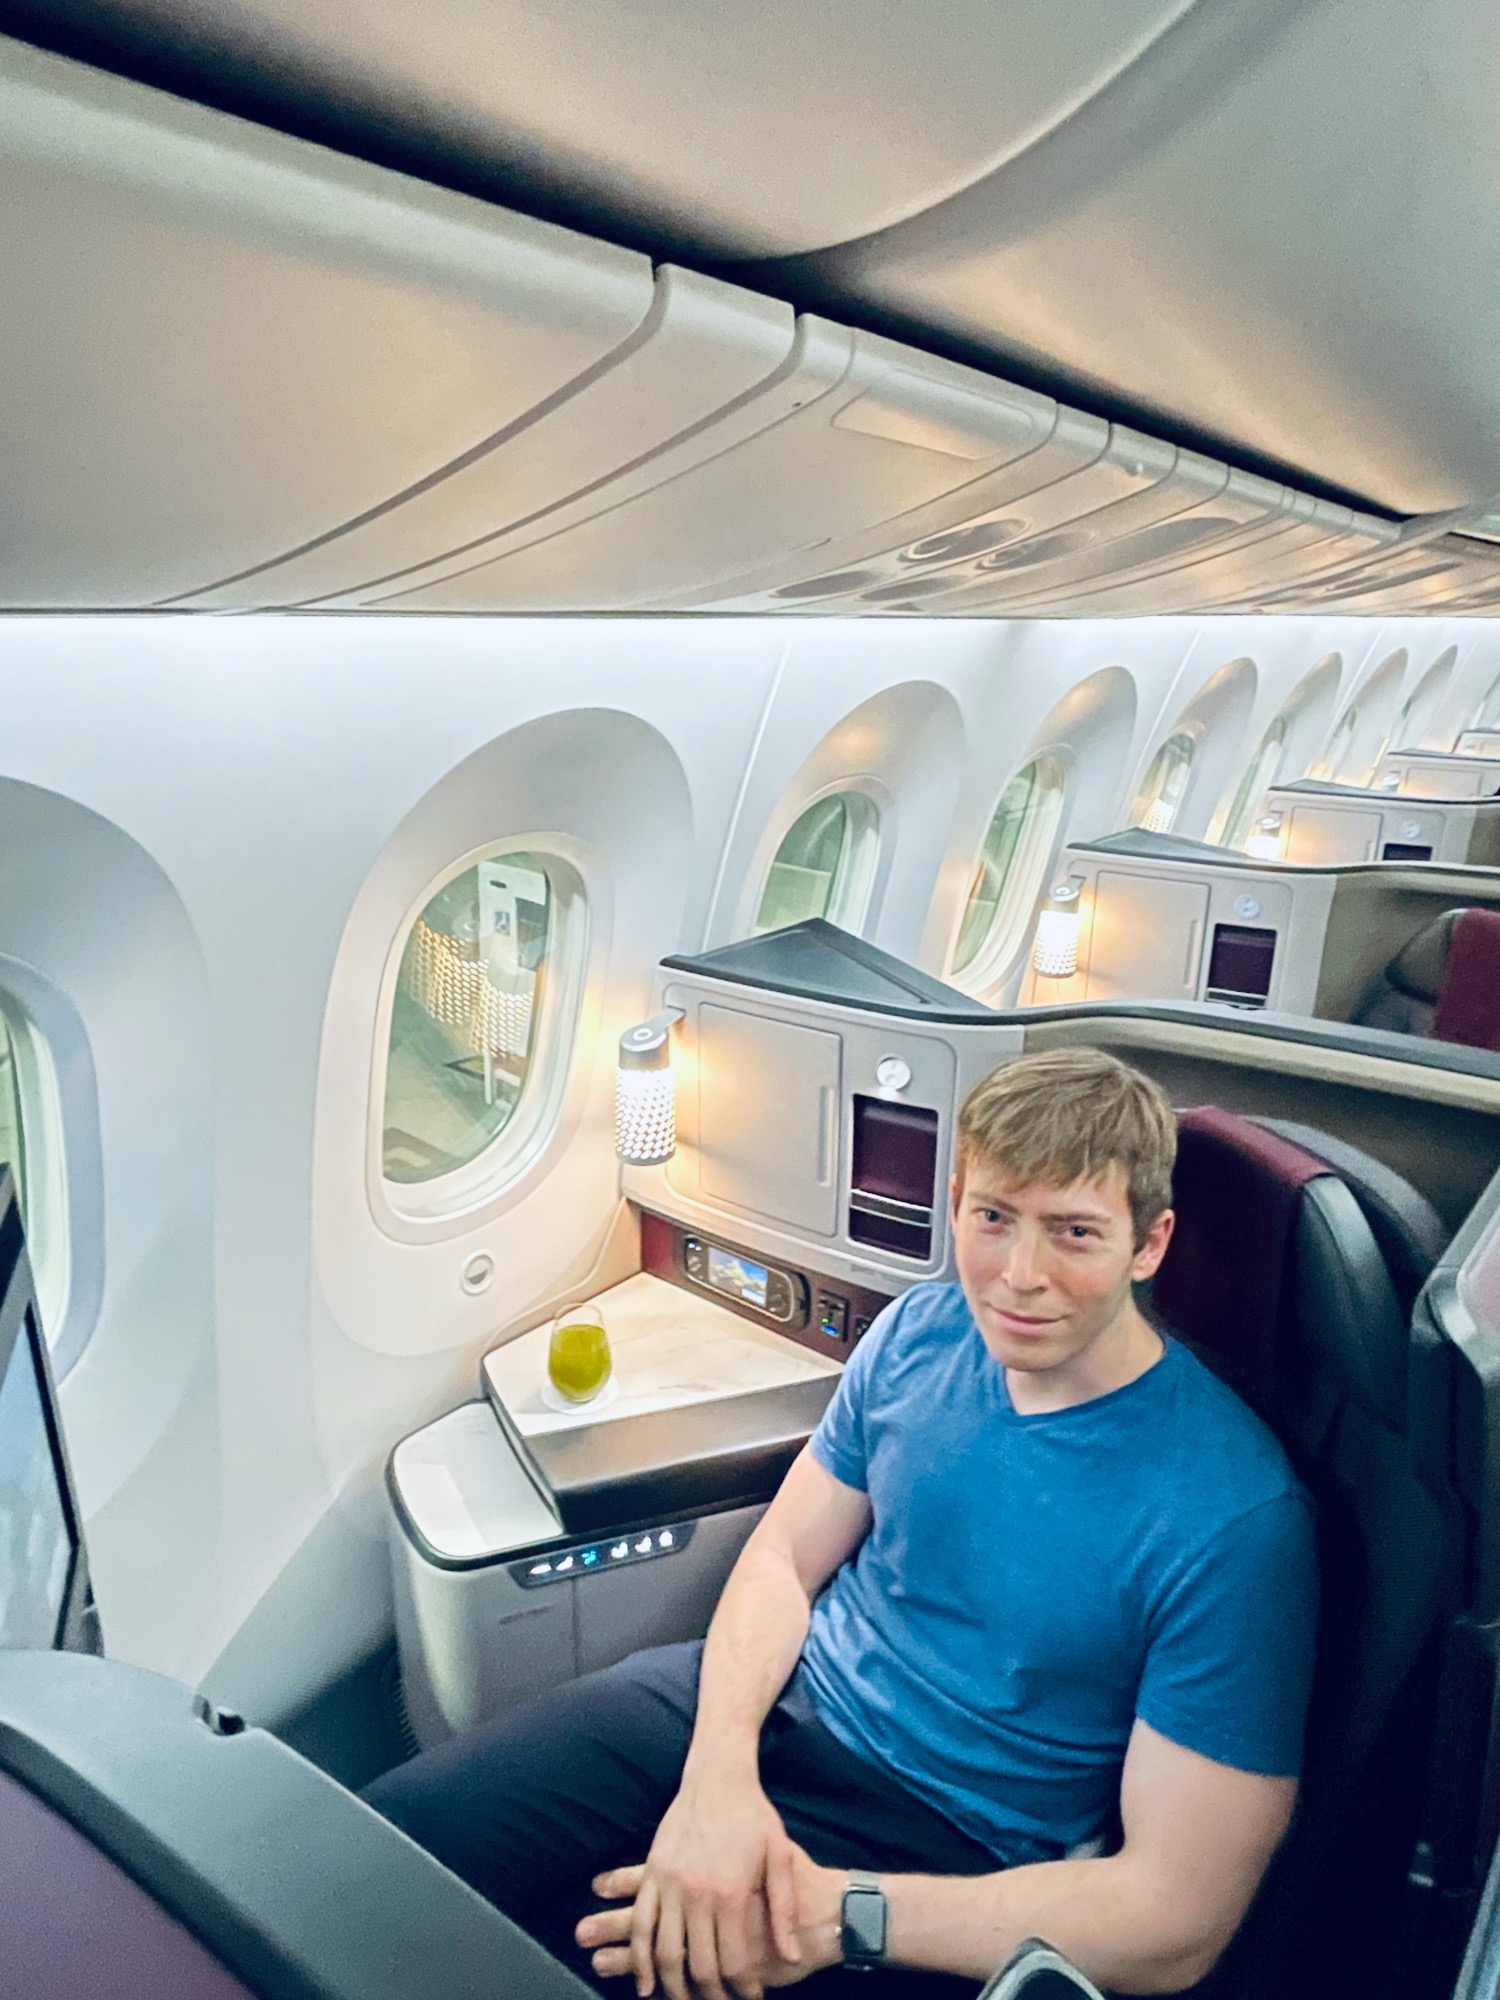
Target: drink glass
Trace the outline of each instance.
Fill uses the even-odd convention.
[[[594,1399],[610,1381],[612,1370],[611,1352],[602,1312],[595,1303],[584,1302],[567,1305],[553,1318],[548,1355],[548,1379],[556,1395],[568,1404],[583,1405]]]

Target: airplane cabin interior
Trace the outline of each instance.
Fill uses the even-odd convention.
[[[583,2000],[581,1978],[357,1796],[371,1781],[639,1650],[703,1637],[733,1567],[883,1312],[957,1272],[950,1178],[964,1099],[990,1073],[1047,1050],[1104,1049],[1159,1084],[1177,1117],[1176,1235],[1139,1302],[1250,1404],[1311,1496],[1322,1591],[1301,1790],[1288,1831],[1201,2000],[1500,2000],[1500,124],[1500,21],[1478,0],[1131,0],[896,8],[878,0],[568,0],[19,0],[0,24],[0,1814],[0,1994],[43,2000]],[[989,2000],[1099,1993],[1045,1936],[993,1970]]]

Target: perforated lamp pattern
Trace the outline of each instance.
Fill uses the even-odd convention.
[[[1080,920],[1078,904],[1079,892],[1075,886],[1064,884],[1054,888],[1038,920],[1032,963],[1037,974],[1048,977],[1071,977],[1077,970]]]
[[[637,1165],[659,1165],[672,1157],[676,1144],[674,1083],[671,1066],[670,1028],[682,1017],[680,1010],[669,1010],[626,1031],[620,1038],[615,1101],[615,1139],[617,1156],[624,1162]]]

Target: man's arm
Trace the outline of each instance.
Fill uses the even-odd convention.
[[[1035,1864],[977,1880],[909,1876],[888,1878],[891,1957],[897,1962],[985,1979],[1027,1936],[1042,1936],[1102,1986],[1127,1993],[1174,1992],[1204,1978],[1235,1933],[1291,1817],[1296,1781],[1237,1771],[1169,1741],[1138,1719],[1132,1734],[1122,1777],[1121,1804],[1124,1839],[1119,1853],[1096,1859]]]
[[[1205,1976],[1232,1937],[1290,1820],[1296,1781],[1237,1771],[1182,1748],[1137,1720],[1127,1753],[1120,1796],[1125,1842],[1115,1856],[1041,1863],[981,1877],[882,1876],[889,1907],[887,1957],[895,1964],[986,1979],[1026,1937],[1042,1936],[1105,1988],[1132,1994],[1175,1992]],[[788,1984],[838,1961],[844,1870],[820,1868],[792,1847],[799,1911],[798,1953],[795,1959],[760,1931],[759,1987]],[[634,1969],[626,1944],[631,1912],[622,1909],[587,1919],[579,1940],[596,1948],[595,1969],[603,1975]],[[641,1871],[623,1870],[597,1884],[604,1895],[633,1895]]]
[[[686,2000],[688,1962],[693,1984],[711,2000],[722,2000],[724,1978],[749,1997],[759,1990],[750,1970],[760,1955],[751,1905],[764,1898],[776,1948],[792,1964],[800,1956],[792,1844],[759,1782],[758,1744],[761,1725],[796,1664],[807,1633],[812,1599],[869,1531],[868,1496],[836,1480],[805,1448],[748,1541],[726,1584],[705,1642],[695,1726],[678,1795],[657,1830],[634,1907],[632,1952],[639,1990],[650,1993],[658,1969],[671,2000]]]

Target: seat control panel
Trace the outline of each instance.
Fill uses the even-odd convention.
[[[741,1252],[693,1234],[682,1238],[682,1262],[685,1275],[696,1285],[728,1298],[781,1325],[802,1324],[807,1316],[807,1286],[801,1275],[756,1261]]]
[[[524,1588],[532,1589],[650,1560],[677,1553],[691,1541],[697,1523],[692,1519],[548,1550],[508,1565],[512,1578]]]
[[[829,1357],[843,1362],[894,1293],[874,1290],[841,1277],[770,1262],[747,1249],[648,1211],[640,1212],[642,1268],[679,1287],[709,1294],[731,1311]]]

